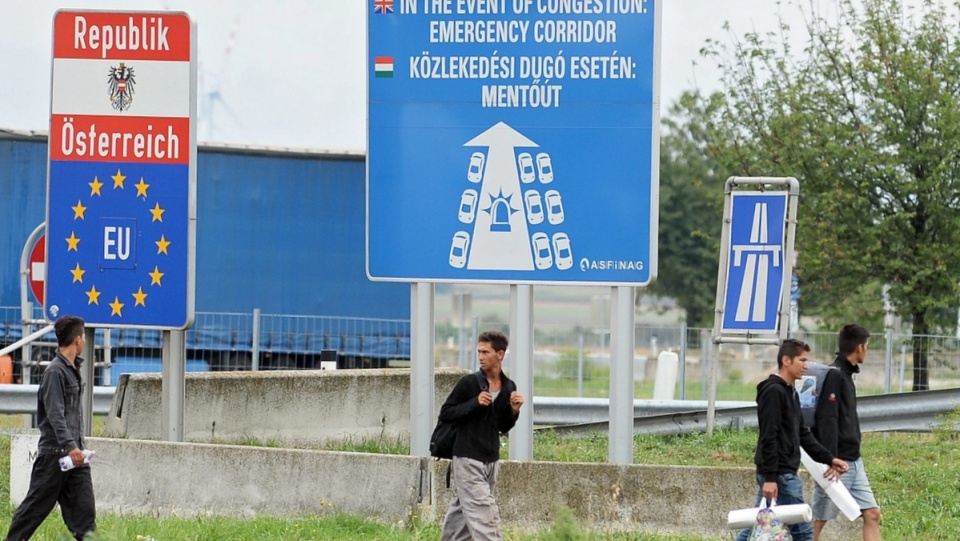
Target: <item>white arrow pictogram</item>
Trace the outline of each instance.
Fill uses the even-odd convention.
[[[539,147],[535,143],[503,122],[499,122],[463,145],[469,147],[485,146],[489,148],[478,203],[478,208],[467,265],[468,270],[534,270],[533,256],[514,149],[516,147]]]

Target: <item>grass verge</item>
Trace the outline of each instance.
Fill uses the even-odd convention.
[[[943,427],[930,434],[864,434],[863,453],[872,485],[883,511],[882,533],[885,541],[924,539],[960,539],[960,442],[957,438],[960,415],[959,411],[945,420]],[[331,514],[306,517],[258,517],[243,519],[208,516],[192,518],[162,517],[123,517],[103,515],[98,519],[102,541],[233,540],[281,540],[326,539],[334,541],[357,540],[434,540],[440,538],[437,524],[391,525],[360,517]],[[756,437],[756,432],[719,431],[711,437],[701,434],[678,437],[636,437],[634,444],[634,463],[704,466],[734,466],[751,467]],[[700,537],[661,536],[630,533],[608,534],[584,530],[567,511],[560,509],[552,525],[537,532],[506,531],[504,538],[513,541],[553,540],[666,541],[703,541]],[[535,434],[534,459],[548,461],[606,462],[608,444],[606,435],[598,434],[580,438],[561,438],[552,430]],[[9,503],[9,437],[0,436],[0,534],[4,534],[14,510]],[[338,445],[334,450],[404,454],[408,449],[400,442],[357,442]],[[69,539],[56,511],[44,524],[33,539],[58,541]]]

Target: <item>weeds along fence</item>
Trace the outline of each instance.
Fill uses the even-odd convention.
[[[410,351],[410,321],[404,320],[262,314],[256,309],[250,313],[197,312],[193,327],[186,332],[188,371],[408,366]],[[676,352],[680,360],[672,396],[676,399],[705,400],[712,363],[719,363],[718,400],[754,400],[756,384],[776,370],[776,346],[725,345],[718,349],[712,344],[711,330],[682,326],[639,325],[635,327],[634,381],[636,398],[652,398],[659,354],[664,351]],[[610,384],[609,329],[539,325],[534,330],[534,391],[537,396],[574,397],[608,397]],[[950,336],[917,336],[888,332],[872,332],[867,358],[856,378],[860,395],[911,391],[914,383],[916,353],[926,354],[926,374],[930,389],[960,388],[960,341]],[[123,372],[160,372],[161,339],[159,331],[140,329],[97,329],[97,384],[113,384]],[[509,334],[509,327],[502,322],[475,320],[465,328],[442,323],[436,327],[435,354],[436,365],[476,368],[475,337],[485,330],[500,330]],[[55,338],[51,332],[43,340],[14,353],[14,378],[35,383],[40,370],[55,354]],[[21,325],[20,307],[0,307],[0,345],[7,345],[39,327]],[[812,361],[832,363],[836,349],[836,333],[797,333],[796,337],[810,343]]]

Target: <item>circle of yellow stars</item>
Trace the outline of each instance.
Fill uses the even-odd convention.
[[[128,303],[123,303],[118,295],[114,300],[107,305],[111,308],[111,316],[122,318],[123,310]],[[85,291],[88,301],[88,305],[100,305],[100,297],[102,292],[96,289],[95,285],[91,283],[91,288]],[[139,287],[137,291],[132,293],[134,307],[146,307],[146,300],[149,294]],[[90,197],[101,197],[104,184],[96,175],[92,182],[87,183],[90,187]],[[132,185],[136,190],[136,197],[147,200],[149,186],[142,176],[138,183]],[[164,274],[156,264],[154,270],[148,274],[151,279],[150,287],[154,286],[161,287]],[[118,167],[116,174],[110,177],[113,181],[113,189],[126,189],[125,183],[127,179]],[[67,244],[67,251],[79,251],[80,238],[76,236],[75,231],[71,231],[70,237],[64,239]],[[68,272],[72,273],[72,283],[83,283],[83,277],[86,272],[77,261],[76,266]],[[157,254],[169,255],[168,249],[171,242],[165,239],[165,235],[161,234],[161,238],[153,243],[157,245]],[[163,222],[164,210],[157,201],[155,206],[149,210],[152,216],[151,222]],[[78,200],[76,206],[71,207],[74,213],[74,220],[84,220],[86,208],[83,204],[82,200]]]

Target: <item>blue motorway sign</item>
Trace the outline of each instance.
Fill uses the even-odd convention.
[[[731,206],[730,239],[724,289],[723,315],[721,332],[777,332],[783,289],[783,279],[786,266],[785,233],[788,192],[733,192]]]
[[[657,174],[659,1],[651,0],[368,0],[368,69],[367,274],[373,280],[646,285],[656,274],[658,182]]]

